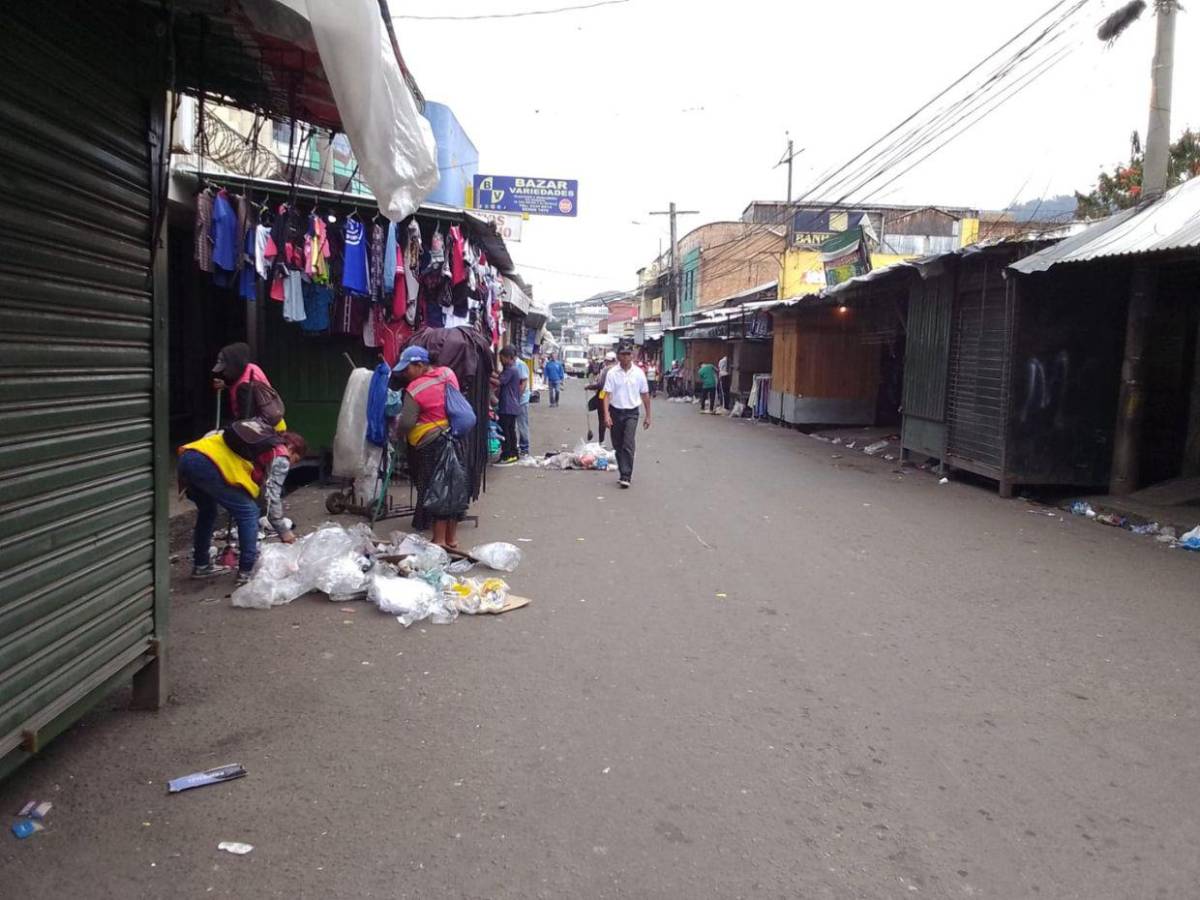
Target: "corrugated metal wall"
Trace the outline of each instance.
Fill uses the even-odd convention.
[[[156,544],[156,507],[166,495],[156,489],[156,365],[156,327],[150,256],[151,212],[150,107],[121,48],[121,26],[79,4],[29,4],[8,8],[0,39],[5,75],[0,81],[0,479],[0,772],[37,745],[96,691],[148,663],[156,634],[155,589],[164,587],[165,549]]]
[[[1002,275],[1004,260],[982,257],[962,264],[959,274],[951,348],[947,414],[949,432],[947,456],[957,465],[993,477],[1000,477],[1007,410],[1007,393],[1006,377],[1011,329],[1006,283]]]
[[[953,275],[941,275],[925,280],[917,279],[911,290],[908,315],[903,402],[905,414],[941,422],[945,417],[949,349],[953,308]]]

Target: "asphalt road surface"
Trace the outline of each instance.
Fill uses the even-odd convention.
[[[0,787],[0,808],[12,813],[28,798],[53,800],[48,829],[26,841],[0,836],[0,884],[6,897],[747,898],[1190,898],[1200,895],[1200,557],[1081,519],[1052,517],[1024,502],[855,454],[780,428],[699,415],[693,407],[659,402],[654,429],[640,434],[633,490],[618,492],[615,473],[492,470],[478,531],[463,529],[465,542],[524,539],[525,562],[509,581],[534,603],[508,615],[405,628],[368,606],[307,598],[268,612],[232,610],[217,587],[186,582],[186,559],[177,565],[171,641],[172,703],[158,714],[128,712],[117,695]],[[585,428],[581,388],[573,381],[559,409],[533,408],[534,451],[574,444]],[[248,778],[167,797],[166,779],[225,762],[243,762]],[[318,522],[319,491],[294,494],[291,508],[307,524]],[[243,858],[216,850],[226,839],[255,845]]]

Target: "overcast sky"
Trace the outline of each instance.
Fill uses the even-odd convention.
[[[784,151],[786,130],[805,152],[797,159],[796,194],[887,131],[1051,6],[1051,0],[1008,0],[996,2],[862,0],[834,3],[743,0],[731,5],[632,0],[619,5],[541,17],[442,22],[396,20],[401,48],[426,97],[449,105],[479,150],[481,173],[579,179],[579,216],[574,219],[537,217],[526,223],[523,242],[512,245],[514,259],[542,302],[580,299],[600,290],[634,287],[636,270],[653,259],[667,239],[666,218],[647,215],[671,201],[702,214],[680,219],[680,235],[703,222],[737,218],[751,199],[784,199],[785,170],[772,168]],[[1063,42],[1082,45],[1048,74],[874,199],[883,202],[1004,208],[1009,202],[1090,188],[1100,168],[1127,158],[1131,131],[1146,132],[1155,21],[1148,13],[1111,48],[1093,38],[1095,25],[1120,2],[1091,0],[1079,17],[1082,26]],[[1200,122],[1200,16],[1200,11],[1179,13],[1172,134]],[[571,5],[582,0],[461,0],[449,5],[390,0],[393,15],[482,15]]]

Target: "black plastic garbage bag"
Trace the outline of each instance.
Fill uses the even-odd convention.
[[[437,457],[425,488],[421,503],[425,517],[429,519],[456,519],[464,515],[469,505],[471,488],[466,469],[459,454],[457,442],[447,438],[441,441]]]

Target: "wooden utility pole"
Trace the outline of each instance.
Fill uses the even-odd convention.
[[[805,147],[798,151],[794,151],[794,143],[789,134],[787,142],[787,150],[785,154],[776,165],[776,169],[781,165],[787,164],[787,202],[790,206],[793,196],[793,159],[805,151]]]
[[[1145,357],[1150,327],[1155,308],[1157,271],[1151,265],[1138,265],[1132,273],[1125,340],[1109,488],[1113,495],[1128,495],[1140,487],[1140,453],[1145,404]],[[1157,22],[1156,46],[1152,68],[1152,89],[1148,132],[1143,164],[1143,202],[1161,196],[1167,188],[1175,25],[1178,0],[1156,0]]]

